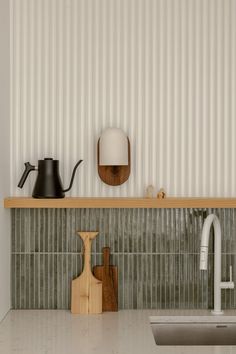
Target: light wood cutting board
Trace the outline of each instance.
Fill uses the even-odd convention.
[[[103,266],[94,266],[93,271],[95,277],[102,281],[102,307],[103,311],[118,311],[118,271],[116,266],[110,265],[110,247],[103,247]]]
[[[78,232],[84,243],[84,266],[83,271],[80,276],[73,280],[72,283],[71,309],[72,314],[97,314],[102,312],[102,282],[94,277],[91,271],[91,244],[93,239],[97,236],[98,232]]]

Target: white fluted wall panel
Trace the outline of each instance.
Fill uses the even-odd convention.
[[[69,183],[70,174],[73,166],[80,157],[85,160],[78,173],[71,194],[83,196],[142,196],[147,185],[152,184],[157,188],[164,187],[169,195],[194,196],[236,196],[235,136],[236,132],[236,0],[11,0],[11,64],[11,143],[12,147],[11,164],[12,175],[11,184],[11,195],[30,195],[35,178],[32,174],[23,191],[16,188],[25,161],[36,163],[38,159],[50,156],[60,159],[62,176],[65,186]],[[132,173],[127,183],[119,187],[111,188],[100,182],[96,167],[96,143],[101,131],[108,126],[122,127],[130,138],[132,153]]]

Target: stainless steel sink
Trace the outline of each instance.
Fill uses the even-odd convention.
[[[177,322],[151,322],[151,326],[152,330],[155,340],[156,344],[162,346],[194,345],[209,345],[232,346],[236,345],[236,322]]]

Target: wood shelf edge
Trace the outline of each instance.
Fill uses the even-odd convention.
[[[60,199],[37,199],[30,197],[9,197],[4,199],[4,207],[7,208],[236,208],[236,198],[202,198],[192,197],[184,198],[172,197],[163,199],[149,198],[129,198],[125,197],[115,198],[102,198],[98,197],[92,198],[86,197],[71,197]]]

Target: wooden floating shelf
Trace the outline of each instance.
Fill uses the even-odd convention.
[[[236,208],[236,198],[177,198],[179,197],[162,199],[150,198],[95,198],[71,197],[60,199],[37,199],[29,197],[10,197],[4,199],[4,207],[7,208]]]

